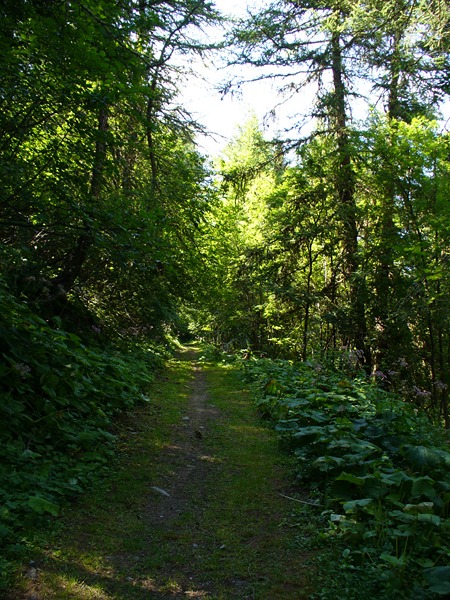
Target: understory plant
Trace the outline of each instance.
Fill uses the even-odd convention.
[[[398,598],[413,599],[447,597],[450,593],[450,455],[445,433],[411,405],[402,401],[400,397],[384,390],[365,377],[350,376],[311,362],[296,364],[281,360],[258,359],[243,362],[247,375],[254,382],[257,405],[264,416],[271,420],[295,459],[297,480],[313,489],[318,497],[324,531],[322,539],[336,544],[340,576],[356,580],[365,579],[369,590],[379,598]],[[351,584],[342,598],[354,598]],[[325,590],[320,597],[330,597],[337,591],[329,589],[329,596]]]
[[[0,590],[7,585],[14,561],[25,556],[29,532],[46,525],[57,517],[61,507],[67,500],[83,491],[96,475],[106,470],[112,458],[115,439],[111,425],[116,415],[148,399],[145,393],[164,354],[162,348],[131,345],[117,349],[110,346],[85,345],[79,337],[60,328],[58,319],[49,324],[10,294],[3,284],[0,289],[0,571]]]

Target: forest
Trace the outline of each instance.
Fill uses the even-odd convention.
[[[49,516],[57,517],[61,505],[84,491],[115,454],[111,425],[119,414],[149,400],[146,390],[178,343],[195,339],[240,362],[258,390],[258,409],[272,422],[312,481],[325,478],[322,502],[335,501],[356,520],[333,525],[345,535],[378,541],[377,551],[386,569],[411,569],[428,582],[417,599],[450,594],[450,523],[449,382],[450,332],[450,137],[444,116],[450,90],[450,4],[445,0],[272,0],[248,7],[245,15],[231,20],[207,0],[5,0],[0,7],[0,180],[3,184],[0,211],[0,547],[0,580],[6,581],[26,550],[22,533]],[[281,102],[294,99],[297,113],[290,116],[292,125],[270,138],[256,117],[245,120],[218,156],[204,156],[197,140],[212,134],[181,104],[183,86],[195,84],[195,64],[220,60],[241,70],[243,78],[223,83],[221,93],[230,94],[255,80],[271,80]],[[405,542],[419,548],[417,557],[408,555]],[[354,106],[364,101],[364,117]]]

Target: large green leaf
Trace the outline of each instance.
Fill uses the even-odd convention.
[[[362,498],[364,499],[351,500],[353,501],[345,502],[343,505],[345,512],[352,512],[356,510],[354,509],[360,508],[364,508],[368,506],[374,502],[375,501],[371,498]]]
[[[411,481],[411,477],[401,470],[395,470],[394,472],[382,475],[381,481],[385,484],[391,486],[396,485],[398,486],[406,482]]]
[[[426,467],[437,467],[441,465],[445,462],[445,453],[440,452],[433,448],[425,446],[405,445],[403,452],[407,460],[415,467],[422,470]]]
[[[292,436],[297,439],[306,438],[317,438],[322,435],[326,432],[326,428],[319,426],[309,426],[303,427],[298,429]]]
[[[405,565],[405,561],[404,557],[399,557],[401,558],[395,557],[397,556],[390,555],[387,553],[383,553],[380,555],[380,559],[396,567]]]
[[[439,595],[448,596],[450,593],[450,566],[440,566],[424,570],[424,574],[429,584],[429,589],[433,592]]]
[[[430,477],[426,476],[425,477],[415,478],[412,483],[411,493],[412,497],[417,498],[423,496],[431,499],[437,496],[437,492],[434,487],[434,481]]]
[[[33,496],[28,500],[28,504],[32,510],[39,514],[49,513],[54,516],[58,516],[59,512],[59,508],[58,505],[46,499],[39,496]]]
[[[350,483],[352,483],[356,485],[361,486],[366,482],[366,477],[359,477],[347,472],[343,472],[335,479],[338,481],[346,481]]]

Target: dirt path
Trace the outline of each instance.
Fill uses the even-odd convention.
[[[211,422],[220,420],[220,412],[217,407],[211,404],[208,392],[204,373],[195,361],[196,353],[192,350],[178,354],[179,359],[193,363],[194,378],[192,382],[188,402],[180,423],[173,426],[175,433],[173,442],[167,446],[162,458],[172,466],[170,473],[165,479],[163,489],[156,486],[151,487],[155,497],[159,497],[159,502],[153,497],[149,503],[146,517],[152,526],[170,528],[174,519],[192,506],[196,507],[192,497],[193,493],[200,498],[204,496],[205,485],[211,471],[213,462],[212,458],[204,454],[204,438],[208,435]]]
[[[123,455],[121,466],[109,483],[94,490],[65,519],[64,530],[37,558],[37,575],[28,585],[27,600],[145,600],[161,598],[207,598],[213,600],[253,599],[262,600],[301,600],[309,597],[311,574],[308,565],[308,553],[298,548],[298,532],[288,525],[297,506],[280,495],[290,493],[289,469],[277,446],[275,435],[261,423],[240,380],[233,370],[198,363],[198,353],[191,349],[180,353],[164,379],[154,386],[151,407],[133,413],[122,425]]]
[[[174,547],[183,527],[182,520],[188,513],[193,524],[191,549],[194,554],[199,546],[195,541],[197,528],[202,519],[210,481],[217,469],[214,457],[205,447],[205,441],[210,434],[212,423],[217,424],[221,418],[220,410],[211,403],[204,372],[197,364],[197,353],[192,350],[178,354],[178,360],[193,363],[194,377],[190,385],[188,402],[180,423],[173,425],[174,437],[161,457],[170,468],[168,473],[163,479],[163,486],[151,486],[152,493],[145,514],[145,519],[152,533],[151,542],[159,543],[163,540],[174,541]],[[159,570],[158,576],[159,584],[152,578],[143,585],[151,592],[167,597],[168,593],[173,597],[209,597],[208,582],[193,582],[197,577],[197,571],[188,563],[181,568],[178,562],[167,561]],[[182,583],[167,586],[167,582],[178,580]],[[169,553],[176,555],[176,547]]]

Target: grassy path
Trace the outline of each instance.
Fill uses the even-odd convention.
[[[280,494],[289,494],[289,465],[278,449],[275,435],[261,423],[239,377],[232,368],[198,363],[198,353],[187,349],[170,362],[167,373],[150,391],[151,404],[124,418],[118,427],[122,452],[114,473],[83,498],[81,502],[65,514],[61,531],[36,558],[36,568],[26,580],[27,589],[23,597],[29,600],[66,599],[143,600],[162,598],[257,599],[261,600],[306,599],[310,596],[311,576],[307,555],[298,545],[298,531],[286,525],[296,505]]]

